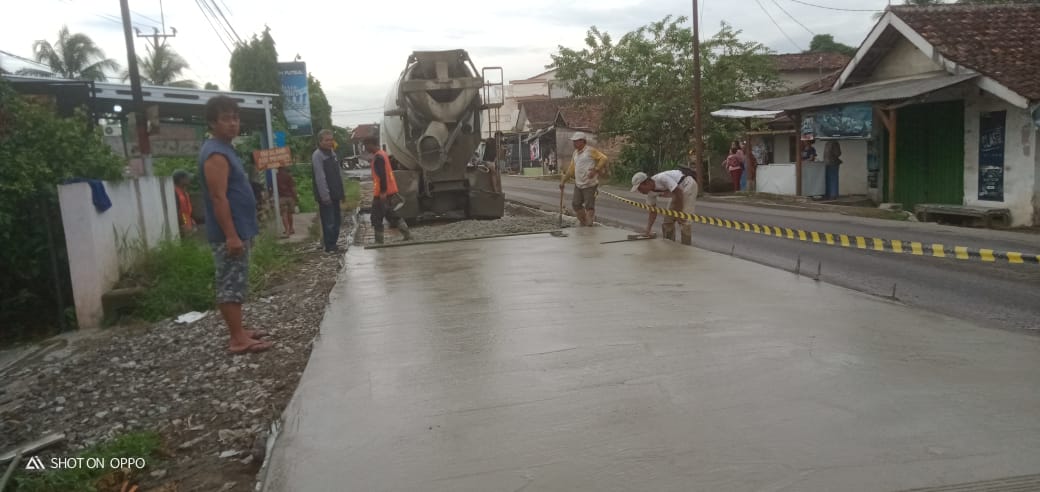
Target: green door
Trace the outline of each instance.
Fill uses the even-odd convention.
[[[912,210],[916,204],[929,203],[962,205],[964,195],[964,117],[963,100],[910,106],[898,109],[895,187],[895,201],[902,203],[905,210]],[[887,197],[887,177],[885,185]]]

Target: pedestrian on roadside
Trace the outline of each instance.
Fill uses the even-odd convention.
[[[189,235],[195,230],[195,224],[190,196],[188,191],[192,178],[191,174],[183,170],[176,170],[172,176],[175,189],[178,214],[178,222],[182,238]]]
[[[729,156],[722,163],[724,170],[729,173],[733,183],[733,191],[736,192],[740,191],[740,187],[741,177],[743,173],[743,158],[739,148],[731,148]]]
[[[659,195],[672,198],[668,209],[693,215],[699,187],[692,170],[686,168],[666,171],[650,176],[643,172],[636,172],[631,179],[632,186],[631,191],[646,194],[646,205],[657,208]],[[692,221],[686,218],[681,219],[666,215],[662,227],[664,238],[675,241],[675,223],[680,223],[681,240],[682,244],[692,245]],[[652,209],[649,213],[648,226],[644,232],[647,236],[651,235],[658,213]]]
[[[240,133],[239,107],[235,100],[226,96],[217,96],[207,101],[205,114],[212,136],[202,146],[197,163],[206,211],[205,230],[214,256],[216,301],[229,333],[228,351],[233,354],[255,353],[270,349],[273,343],[259,339],[266,334],[243,328],[243,306],[248,292],[249,258],[253,240],[259,233],[256,211],[256,201],[242,162],[231,143]]]
[[[818,154],[814,146],[814,142],[811,140],[803,141],[802,160],[804,162],[812,162],[816,160]]]
[[[312,154],[313,177],[315,194],[315,198],[319,205],[319,214],[322,227],[323,244],[325,252],[339,252],[337,242],[339,237],[342,220],[340,204],[344,197],[344,187],[338,159],[333,150],[335,143],[333,132],[326,129],[318,133],[318,147]]]
[[[823,160],[825,164],[825,178],[826,182],[825,193],[825,198],[831,200],[837,199],[839,195],[839,174],[840,166],[843,161],[839,158],[842,154],[840,143],[836,140],[828,140],[825,144],[823,156]]]
[[[566,184],[570,179],[574,179],[575,183],[573,193],[572,206],[581,226],[593,226],[595,222],[595,202],[599,184],[598,177],[606,172],[607,158],[603,153],[587,144],[587,135],[582,132],[576,132],[571,138],[575,151],[568,169],[561,177],[560,188],[562,194]]]
[[[294,214],[298,199],[295,180],[287,167],[278,168],[277,181],[280,210],[281,213],[285,238],[295,234],[294,223]]]
[[[406,241],[412,239],[407,223],[396,214],[397,209],[403,205],[391,164],[391,159],[385,151],[380,148],[378,138],[373,136],[366,138],[363,142],[366,152],[372,154],[371,168],[373,184],[373,200],[371,210],[371,223],[373,227],[375,243],[381,245],[384,241],[384,220],[390,223],[391,227],[395,227],[399,230]]]

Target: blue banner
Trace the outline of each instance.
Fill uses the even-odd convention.
[[[307,70],[304,62],[278,63],[279,72],[282,85],[282,96],[284,100],[284,112],[289,125],[290,133],[295,136],[312,135],[312,122],[309,102]]]
[[[978,199],[989,201],[1004,201],[1004,164],[1006,111],[982,113],[980,119],[979,144],[979,172]]]
[[[869,139],[872,133],[873,109],[871,103],[863,103],[825,108],[814,111],[812,115],[815,138],[823,140],[834,139]]]

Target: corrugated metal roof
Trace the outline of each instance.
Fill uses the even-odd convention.
[[[727,104],[728,108],[769,111],[792,111],[845,104],[899,100],[916,97],[977,78],[979,74],[943,75],[892,82],[880,82],[832,91],[802,94],[778,98]]]

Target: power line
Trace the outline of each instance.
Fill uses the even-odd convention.
[[[803,51],[801,47],[784,31],[773,17],[765,8],[762,4],[760,0],[755,0],[760,8],[767,16],[782,34],[795,46],[797,51]]]
[[[790,0],[790,1],[801,4],[814,7],[823,9],[839,11],[858,12],[880,12],[883,10],[873,9],[854,9],[833,7],[811,3],[801,0]]]
[[[378,107],[354,109],[340,110],[332,111],[333,114],[346,113],[359,113],[381,111],[385,108],[381,106]]]
[[[224,32],[227,36],[228,42],[229,40],[233,46],[235,44],[235,40],[227,26],[222,23],[215,13],[212,8],[209,4],[207,0],[198,0],[208,13],[208,15],[212,18],[213,22],[220,26]]]
[[[225,41],[217,29],[207,15],[202,6],[199,0],[195,0],[195,2],[199,8],[207,22],[210,25],[211,29],[218,38],[229,54],[233,54],[232,50],[230,49]]]
[[[811,30],[803,24],[795,17],[792,15],[777,2],[777,0],[771,0],[779,9],[796,23],[804,29],[811,35],[815,36],[817,34]]]
[[[226,17],[224,16],[223,12],[214,0],[209,0],[212,5],[216,10],[225,23],[231,30],[238,44],[242,44],[242,40]]]

